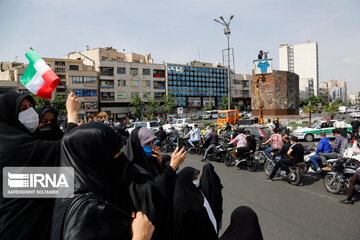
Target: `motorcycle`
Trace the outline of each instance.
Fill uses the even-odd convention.
[[[289,167],[290,172],[287,176],[288,182],[292,184],[293,185],[299,185],[301,181],[301,174],[304,174],[306,165],[304,162],[299,162],[301,163],[296,163],[296,164]],[[266,161],[264,165],[264,170],[267,176],[270,176],[271,173],[274,168],[276,163],[282,158],[278,156],[273,159],[268,157],[267,157]],[[282,176],[281,172],[283,171],[280,167],[275,175],[276,176]]]
[[[186,151],[191,154],[196,154],[198,153],[203,149],[201,148],[203,139],[202,139],[199,141],[194,143],[193,142],[194,146],[193,148],[188,141],[188,138],[184,138],[183,141],[185,148]]]
[[[324,178],[324,185],[326,189],[328,192],[336,194],[342,191],[346,192],[349,187],[349,183],[350,179],[355,173],[357,169],[356,167],[352,166],[349,165],[349,159],[344,158],[340,158],[334,162],[332,166],[332,171],[327,173]],[[356,187],[359,188],[359,186]]]
[[[171,144],[171,139],[172,138],[168,137],[163,141],[161,142],[159,148],[161,152],[163,152],[167,153],[172,152],[174,151],[174,147]]]
[[[248,152],[244,153],[242,158],[240,159],[233,159],[233,158],[230,153],[234,150],[236,150],[236,147],[232,147],[226,146],[226,153],[224,161],[226,167],[227,166],[228,167],[237,165],[240,169],[245,169],[249,171],[254,172],[258,169],[259,164],[259,160],[257,156],[253,153]]]
[[[206,159],[212,161],[220,162],[224,162],[226,155],[227,151],[226,150],[226,146],[222,145],[217,145],[209,152]],[[204,155],[206,148],[204,147],[202,147],[203,150],[201,151],[202,155]]]

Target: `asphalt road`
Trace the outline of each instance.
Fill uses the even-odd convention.
[[[278,178],[274,178],[273,182],[265,180],[266,176],[261,165],[257,172],[250,172],[233,167],[226,167],[223,163],[211,162],[214,166],[217,173],[220,177],[224,188],[222,192],[224,201],[223,204],[223,223],[220,235],[224,232],[229,224],[232,211],[239,206],[245,205],[250,207],[257,213],[264,238],[268,240],[309,239],[337,239],[346,240],[359,239],[360,233],[360,198],[352,205],[343,205],[338,201],[347,197],[344,195],[335,195],[327,192],[324,186],[323,180],[315,175],[307,175],[303,177],[303,182],[298,186],[291,185]],[[188,154],[183,166],[191,166],[201,170],[205,163],[201,162],[201,156]]]

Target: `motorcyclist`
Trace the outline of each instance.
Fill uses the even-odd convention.
[[[256,140],[254,136],[254,135],[251,134],[250,130],[246,130],[245,132],[246,136],[246,138],[248,146],[248,150],[252,153],[254,153],[256,150]]]
[[[214,127],[210,127],[209,130],[210,133],[208,135],[205,140],[205,145],[209,144],[209,145],[206,150],[204,156],[202,160],[201,160],[202,162],[206,160],[208,154],[218,143],[218,134],[214,131]]]
[[[226,123],[225,132],[229,132],[233,129],[232,128],[229,122]]]
[[[191,148],[194,148],[194,143],[196,143],[200,141],[201,139],[200,133],[200,129],[199,129],[197,124],[195,124],[194,127],[195,128],[184,137],[185,138],[186,138],[190,136],[190,140],[189,138],[188,142],[191,146]]]
[[[320,140],[318,148],[316,150],[316,154],[310,157],[310,159],[314,166],[316,172],[320,172],[322,171],[317,162],[319,160],[321,160],[320,153],[330,153],[332,152],[332,148],[330,144],[330,140],[326,137],[326,133],[325,132],[321,132],[320,134],[321,140]]]
[[[356,118],[355,116],[353,121],[351,121],[352,131],[352,136],[357,140],[359,137],[359,133],[360,121],[359,123],[357,116]]]
[[[274,128],[273,130],[272,128],[273,134],[266,142],[262,143],[264,145],[268,144],[270,142],[272,143],[272,147],[269,147],[264,150],[265,154],[269,157],[270,157],[270,152],[275,151],[279,151],[283,145],[281,133],[280,135],[277,130]]]
[[[335,136],[335,141],[331,143],[332,148],[332,152],[326,153],[321,153],[320,156],[323,165],[328,165],[327,160],[327,159],[331,159],[336,158],[346,149],[347,145],[347,139],[346,139],[342,136],[341,135],[339,129],[334,129],[332,132],[333,136]],[[331,170],[330,168],[326,168],[322,170]]]
[[[173,144],[179,137],[178,131],[173,127],[172,126],[169,134],[171,138],[171,140],[170,145],[173,146]]]
[[[275,165],[269,177],[267,178],[270,180],[272,180],[275,175],[280,167],[282,167],[282,163],[284,163],[280,160],[288,158],[287,155],[288,152],[291,146],[289,136],[285,135],[283,137],[283,141],[284,143],[282,147],[279,152],[272,152],[269,154],[273,157],[275,157],[279,156],[280,158],[280,159]],[[286,174],[285,169],[283,169],[284,171],[285,172],[281,174],[284,175]]]
[[[237,142],[237,147],[236,151],[237,152],[233,151],[230,153],[233,158],[237,160],[235,165],[236,165],[240,162],[237,158],[237,155],[240,159],[243,158],[243,154],[248,151],[248,144],[246,139],[246,135],[244,134],[243,129],[241,129],[239,130],[239,134],[236,138],[229,142],[229,145],[234,144],[232,143]]]
[[[162,142],[166,140],[167,136],[166,132],[163,129],[163,127],[159,127],[158,131],[155,134],[155,136],[158,138],[154,141],[154,145],[156,146]]]

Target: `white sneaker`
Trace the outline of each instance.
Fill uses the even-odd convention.
[[[308,172],[311,173],[315,173],[315,171],[311,168],[309,168]]]
[[[281,170],[280,175],[284,177],[287,176],[286,171],[282,171]]]
[[[322,170],[323,169],[319,168],[315,171],[318,173],[322,172]]]
[[[235,162],[235,166],[237,166],[240,162],[240,160],[236,159]]]

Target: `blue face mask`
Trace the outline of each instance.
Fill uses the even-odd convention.
[[[150,146],[144,146],[143,149],[145,153],[146,158],[150,158],[152,155],[152,147]]]

